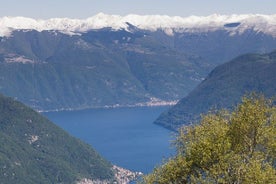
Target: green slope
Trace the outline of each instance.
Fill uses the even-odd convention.
[[[212,67],[200,58],[187,55],[168,46],[164,43],[151,36],[143,37],[143,33],[130,33],[122,30],[115,32],[108,29],[106,30],[92,31],[82,35],[71,36],[58,33],[45,31],[40,33],[35,31],[26,32],[20,31],[14,31],[13,37],[3,38],[4,41],[0,42],[0,93],[10,96],[15,97],[20,101],[38,110],[68,109],[79,109],[91,107],[97,107],[110,106],[118,104],[125,106],[149,101],[153,97],[168,101],[178,99],[189,92],[207,73]],[[122,39],[127,37],[129,41]],[[22,62],[25,58],[26,62]]]
[[[249,54],[238,57],[235,59],[214,69],[203,82],[196,87],[191,93],[184,98],[175,106],[168,111],[163,113],[155,122],[156,123],[171,129],[175,129],[184,124],[188,124],[193,122],[199,118],[201,113],[205,113],[212,109],[231,108],[240,101],[241,97],[246,93],[255,92],[263,93],[267,96],[274,96],[276,93],[276,51],[268,54]]]
[[[112,180],[114,176],[111,164],[105,160],[88,145],[73,137],[58,127],[36,112],[20,103],[10,98],[0,95],[0,183],[34,184],[41,183],[74,183],[78,180],[84,178],[106,180]]]
[[[0,93],[17,98],[20,101],[36,109],[42,110],[91,108],[117,105],[126,106],[146,102],[156,98],[166,101],[178,100],[191,92],[214,67],[242,54],[251,52],[258,53],[271,52],[276,46],[276,37],[249,29],[241,34],[230,35],[228,31],[221,30],[206,32],[186,32],[167,35],[163,30],[149,31],[139,29],[129,24],[129,31],[122,29],[116,31],[109,28],[88,31],[79,35],[67,35],[56,31],[14,30],[11,37],[0,37]]]

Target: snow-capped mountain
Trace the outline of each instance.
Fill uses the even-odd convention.
[[[261,53],[270,52],[276,49],[276,15],[213,15],[206,17],[199,17],[193,16],[185,18],[155,15],[151,16],[127,15],[128,16],[106,15],[102,13],[84,20],[70,19],[60,19],[38,20],[21,17],[6,17],[0,18],[0,93],[12,96],[39,110],[60,109],[71,109],[92,107],[117,106],[131,106],[139,104],[148,104],[155,98],[158,102],[178,100],[188,94],[196,85],[200,83],[215,66],[226,62],[241,54],[250,53]]]
[[[172,35],[174,33],[193,32],[197,31],[204,32],[219,30],[227,30],[233,34],[237,33],[241,33],[248,29],[252,29],[258,32],[261,32],[272,35],[276,38],[276,14],[272,15],[251,14],[241,15],[218,15],[216,14],[204,17],[199,16],[181,17],[176,16],[172,17],[164,15],[143,15],[145,16],[131,14],[126,16],[110,15],[100,13],[90,18],[79,20],[81,19],[56,18],[45,20],[38,20],[22,17],[4,17],[0,18],[0,36],[8,36],[14,29],[31,29],[39,31],[48,30],[57,30],[69,34],[81,33],[89,31],[89,30],[98,29],[109,27],[115,30],[123,29],[127,30],[130,23],[140,29],[155,31],[159,29],[165,31],[168,35]]]

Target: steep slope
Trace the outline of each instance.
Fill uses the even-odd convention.
[[[147,16],[129,15],[125,17],[100,14],[84,20],[61,19],[37,20],[20,17],[13,18],[9,17],[0,18],[0,48],[0,92],[7,95],[12,96],[38,110],[79,109],[93,107],[116,106],[129,106],[145,104],[154,101],[173,101],[178,100],[185,96],[201,82],[214,67],[239,55],[250,52],[259,53],[270,52],[276,48],[275,22],[276,18],[274,15],[234,15],[228,16],[214,15],[206,17],[189,17]]]
[[[178,104],[171,108],[168,112],[165,112],[154,122],[170,129],[175,129],[182,125],[191,123],[198,119],[201,113],[205,113],[213,108],[215,109],[226,108],[231,108],[239,102],[245,93],[254,92],[262,93],[269,97],[275,95],[276,91],[276,82],[275,84],[276,77],[275,73],[276,69],[276,51],[268,54],[249,54],[241,56],[227,63],[215,68],[202,83],[197,86],[191,93],[181,100]]]
[[[14,100],[0,95],[0,175],[0,183],[26,183],[30,184],[45,183],[75,183],[85,178],[93,180],[113,180],[114,176],[111,164],[102,158],[91,147],[77,139],[72,137],[64,131],[33,110]]]
[[[4,94],[12,96],[38,110],[71,109],[94,107],[113,106],[117,104],[125,106],[148,102],[153,98],[157,98],[166,101],[176,100],[185,94],[194,87],[196,83],[202,79],[210,69],[212,65],[207,64],[203,59],[193,56],[188,56],[181,52],[176,51],[157,40],[152,36],[147,36],[150,38],[143,38],[143,32],[130,33],[123,30],[115,32],[109,29],[91,31],[80,36],[69,36],[61,33],[29,31],[28,32],[18,31],[13,32],[13,37],[8,38],[4,38],[0,44],[0,91]],[[181,83],[182,80],[183,85],[175,85]],[[155,43],[151,42],[152,39]]]

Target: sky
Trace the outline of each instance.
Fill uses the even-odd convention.
[[[157,15],[155,14],[163,15],[187,17],[192,15],[201,16],[207,16],[213,14],[224,14],[228,15],[233,14],[276,14],[276,0],[0,0],[0,17],[9,16],[13,17],[16,16],[23,16],[38,19],[61,18],[65,17],[69,18],[84,19],[100,13],[100,12],[108,14],[122,15],[123,16],[128,14],[151,15]]]

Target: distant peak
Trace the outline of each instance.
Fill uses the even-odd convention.
[[[0,18],[0,36],[8,36],[13,30],[24,29],[31,29],[39,31],[48,30],[55,30],[70,34],[86,32],[93,29],[101,29],[107,27],[109,27],[115,30],[126,29],[131,25],[140,29],[154,31],[161,29],[169,34],[173,34],[173,32],[206,31],[212,31],[222,29],[233,28],[230,30],[240,33],[247,29],[253,29],[257,31],[276,36],[276,15],[247,14],[241,15],[223,15],[215,14],[208,16],[195,16],[183,17],[175,16],[171,17],[166,15],[139,15],[131,14],[124,16],[114,15],[110,15],[102,13],[99,13],[94,16],[84,19],[54,18],[46,20],[39,20],[23,17],[4,17]]]

